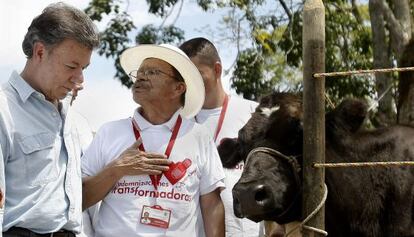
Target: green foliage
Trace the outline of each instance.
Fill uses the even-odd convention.
[[[269,1],[259,0],[255,1],[241,0],[232,0],[227,2],[226,7],[233,8],[226,17],[224,23],[234,32],[240,31],[241,35],[233,41],[237,42],[240,39],[247,39],[251,41],[253,46],[241,51],[236,61],[236,65],[231,80],[231,86],[235,88],[237,93],[248,99],[257,99],[262,95],[274,90],[283,90],[296,91],[300,89],[300,81],[301,77],[298,73],[300,69],[300,62],[294,67],[287,64],[287,59],[286,54],[279,45],[279,43],[287,27],[288,18],[272,13],[269,14],[269,7],[273,7],[276,5]],[[234,8],[237,8],[238,13],[235,13]]]
[[[370,26],[366,25],[360,23],[350,10],[349,4],[343,3],[339,5],[326,6],[326,66],[326,71],[330,72],[335,71],[344,71],[360,69],[368,69],[373,67],[372,62],[372,39]],[[335,102],[346,96],[351,95],[358,97],[363,97],[367,96],[371,97],[375,97],[375,85],[373,81],[366,78],[344,77],[334,77],[326,79],[326,91]]]
[[[286,53],[287,64],[293,67],[298,67],[302,61],[302,29],[303,25],[302,18],[302,12],[298,11],[293,14],[292,20],[286,28],[286,30],[283,35],[282,39],[278,42],[278,46]]]
[[[131,45],[130,33],[136,29],[130,16],[126,11],[121,11],[122,2],[115,0],[92,0],[85,11],[93,20],[100,21],[106,16],[110,16],[110,19],[106,27],[102,33],[101,31],[101,44],[98,50],[98,53],[108,58],[113,58],[115,62],[114,64],[116,71],[115,78],[119,79],[124,86],[131,87],[132,83],[127,75],[122,69],[119,62],[119,57],[123,51]],[[145,25],[138,33],[135,38],[135,42],[138,44],[159,44],[163,43],[178,44],[184,40],[184,31],[174,26],[156,27],[152,25]],[[173,0],[161,1],[151,0],[153,1],[149,1],[150,11],[160,16],[164,15],[167,8],[178,2]]]
[[[205,11],[206,11],[211,8],[212,8],[213,5],[213,1],[211,0],[197,0],[197,4]]]
[[[100,55],[105,55],[106,57],[115,56],[126,48],[130,40],[128,36],[128,32],[135,28],[127,13],[119,14],[108,23],[108,27],[101,33],[101,37],[102,43],[98,51]]]
[[[184,31],[181,29],[174,26],[170,26],[159,28],[155,27],[155,26],[151,24],[143,27],[136,37],[136,39],[135,40],[137,44],[160,44],[165,43],[170,44],[177,45],[183,42],[184,40]]]
[[[271,85],[270,82],[263,80],[263,58],[258,54],[256,50],[252,49],[248,49],[240,53],[236,63],[235,70],[231,79],[232,82],[231,87],[235,89],[238,94],[243,94],[243,97],[249,99],[253,100],[257,100],[257,96],[262,94],[266,94],[270,92]]]
[[[149,13],[163,17],[168,13],[168,8],[170,8],[175,5],[178,1],[179,0],[147,0],[147,1],[149,8]]]
[[[246,9],[252,6],[256,5],[260,5],[264,3],[266,1],[264,0],[228,0],[230,1],[226,1],[228,5],[232,7],[236,7],[240,9]]]
[[[116,71],[115,78],[119,79],[124,86],[130,87],[132,84],[128,76],[123,71],[119,62],[119,56],[127,47],[131,40],[129,39],[128,34],[131,30],[136,29],[128,13],[120,10],[120,2],[117,0],[92,0],[84,11],[91,17],[92,20],[101,21],[104,16],[114,15],[109,21],[106,27],[100,36],[101,40],[101,44],[98,50],[98,54],[103,55],[108,58],[114,58]]]
[[[302,76],[302,32],[303,24],[302,19],[303,5],[302,1],[291,1],[297,3],[295,8],[291,8],[291,18],[286,18],[285,14],[266,15],[259,15],[259,11],[252,11],[260,5],[270,6],[263,1],[239,1],[229,1],[229,5],[237,7],[250,26],[250,36],[255,46],[253,49],[264,58],[260,67],[254,70],[262,70],[262,74],[257,74],[255,80],[262,80],[264,85],[268,86],[272,89],[279,88],[290,90],[296,90],[301,87],[298,83]],[[326,71],[342,71],[372,68],[372,45],[368,6],[361,4],[354,9],[350,0],[333,0],[324,2],[326,13]],[[374,81],[370,78],[339,77],[326,79],[326,91],[334,103],[349,95],[360,97],[375,97],[376,93]],[[237,84],[240,93],[251,94],[251,88],[247,87],[247,83]],[[235,75],[238,70],[242,70],[240,66],[234,71]],[[229,23],[236,20],[228,20]],[[232,79],[233,85],[236,80]],[[256,85],[256,81],[251,84]]]
[[[122,52],[128,47],[130,40],[128,36],[128,32],[135,28],[127,13],[119,14],[108,23],[108,27],[101,33],[101,44],[98,53],[107,57],[107,58],[111,57],[115,59],[115,65],[116,71],[115,78],[118,78],[122,83],[128,87],[130,87],[132,84],[128,76],[124,72],[121,67],[119,63],[119,57]]]
[[[232,86],[237,92],[250,99],[257,99],[260,95],[276,89],[281,90],[301,90],[302,70],[302,20],[303,0],[285,0],[289,9],[280,7],[281,1],[267,0],[196,0],[202,10],[228,9],[229,14],[223,17],[223,25],[221,29],[221,36],[228,39],[237,46],[240,50],[231,79]],[[341,71],[372,68],[372,45],[369,13],[367,4],[358,4],[354,9],[351,0],[331,0],[324,2],[326,14],[326,71]],[[117,71],[116,77],[125,85],[130,86],[130,82],[120,69],[118,55],[131,43],[130,38],[135,39],[136,44],[149,43],[161,43],[180,44],[184,39],[184,32],[177,27],[148,25],[136,30],[127,13],[121,10],[121,6],[126,3],[119,0],[92,0],[86,11],[93,19],[101,21],[103,16],[107,15],[111,17],[108,25],[102,33],[103,42],[99,54],[114,58]],[[334,103],[339,101],[342,97],[351,95],[359,97],[375,97],[375,86],[372,78],[342,78],[330,78],[326,80],[327,93]],[[147,0],[149,12],[164,19],[168,17],[174,6],[183,2],[176,0]],[[414,8],[414,0],[410,0],[412,12]],[[131,0],[127,4],[135,3]]]
[[[301,89],[300,82],[297,70],[286,65],[286,59],[280,51],[270,56],[263,56],[263,54],[259,53],[255,47],[242,51],[237,59],[236,64],[231,80],[231,87],[235,89],[237,93],[242,95],[245,98],[257,101],[261,96],[269,93],[274,90],[283,91],[281,90],[298,91]]]
[[[119,5],[115,4],[116,3],[112,0],[92,0],[89,4],[85,11],[91,18],[92,20],[101,21],[102,19],[102,15],[104,14],[108,15],[112,12],[117,13],[119,12]]]
[[[325,70],[329,72],[372,68],[372,43],[370,26],[366,23],[369,17],[367,5],[362,5],[358,10],[363,21],[359,23],[359,19],[352,12],[350,2],[337,0],[324,3],[326,12],[325,28],[326,40]],[[357,97],[374,96],[375,93],[374,82],[368,78],[341,77],[326,78],[326,92],[335,103],[345,96],[352,95]],[[287,64],[293,67],[298,67],[302,61],[302,30],[303,26],[302,19],[302,9],[294,14],[293,20],[288,27],[279,45],[287,54]]]

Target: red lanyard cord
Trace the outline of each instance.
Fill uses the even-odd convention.
[[[168,145],[165,152],[165,155],[169,158],[179,131],[182,122],[182,118],[179,114],[178,117],[173,129]],[[134,119],[132,119],[132,123],[134,134],[137,141],[140,137],[141,137],[138,124],[136,123]],[[149,175],[155,189],[158,187],[162,174],[160,175]],[[142,141],[141,145],[139,146],[139,150],[146,152]]]
[[[224,120],[228,105],[229,99],[229,97],[226,93],[224,100],[222,107],[222,108],[218,122],[215,133],[214,140],[215,142],[218,136],[221,130]]]

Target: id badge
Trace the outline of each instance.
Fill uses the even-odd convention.
[[[158,205],[150,206],[143,205],[140,221],[140,223],[143,224],[157,227],[167,229],[169,226],[171,214],[171,210],[165,209]]]

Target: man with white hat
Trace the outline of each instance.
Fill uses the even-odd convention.
[[[105,124],[97,133],[94,140],[82,158],[82,170],[84,177],[84,209],[103,199],[95,228],[96,236],[201,236],[205,230],[206,236],[224,236],[224,208],[219,194],[224,186],[224,172],[214,143],[208,131],[191,118],[198,113],[204,102],[204,86],[202,78],[198,70],[185,54],[177,48],[169,45],[142,45],[125,50],[121,57],[120,63],[125,72],[129,74],[134,83],[132,89],[134,101],[141,106],[134,111],[133,117],[112,122]]]

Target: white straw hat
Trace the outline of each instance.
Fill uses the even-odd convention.
[[[183,117],[188,118],[194,117],[201,109],[203,105],[205,97],[205,90],[203,80],[201,75],[197,68],[183,51],[174,46],[165,44],[157,45],[151,45],[142,45],[126,49],[120,56],[120,64],[127,75],[134,70],[138,70],[143,61],[148,58],[155,58],[163,60],[173,66],[182,76],[186,85],[185,102],[181,114]]]

